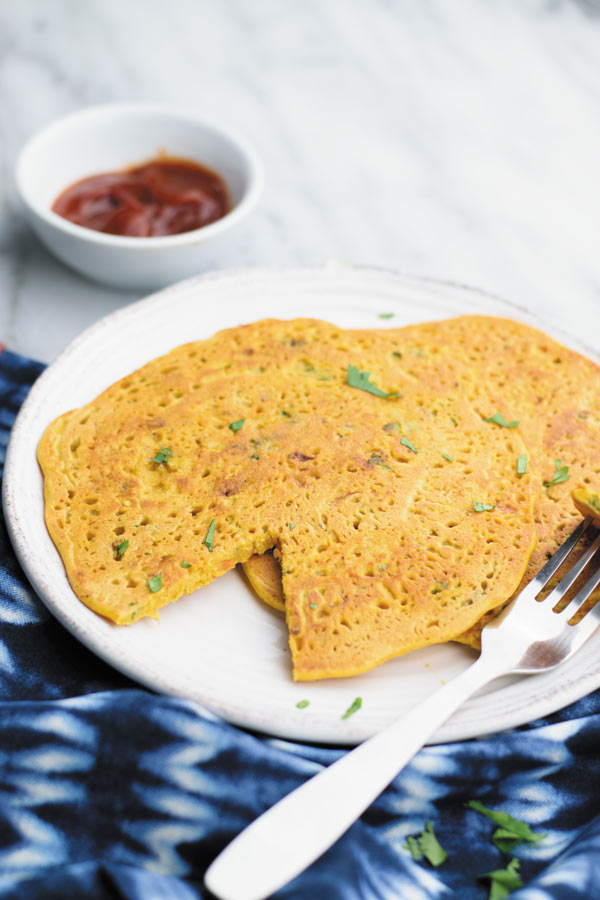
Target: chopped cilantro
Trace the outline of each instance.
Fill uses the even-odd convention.
[[[386,570],[387,568],[387,563],[385,563],[380,566],[379,567],[379,571],[382,572]]]
[[[162,574],[161,573],[149,578],[147,581],[147,585],[149,589],[152,593],[158,592],[162,587]]]
[[[470,808],[481,813],[489,818],[499,826],[493,834],[492,839],[495,845],[503,852],[510,852],[520,841],[526,841],[532,843],[537,843],[547,836],[543,833],[533,833],[527,823],[517,819],[502,810],[492,810],[476,800],[472,800],[466,805]]]
[[[437,867],[444,862],[448,854],[436,838],[433,828],[432,823],[428,821],[425,828],[417,838],[408,836],[405,847],[410,850],[414,860],[418,860],[424,857],[432,866]]]
[[[152,459],[152,460],[158,464],[163,464],[169,462],[173,455],[172,451],[167,448],[161,447],[160,449]]]
[[[191,567],[191,565],[190,563],[186,561],[182,561],[180,565],[181,565],[181,567],[186,569]]]
[[[383,430],[388,433],[399,433],[401,429],[397,422],[391,422],[383,425]]]
[[[310,701],[304,699],[300,701],[296,704],[296,708],[301,709],[303,709],[309,706]]]
[[[527,454],[522,454],[517,457],[516,470],[517,474],[521,475],[526,474],[527,470],[528,458]]]
[[[376,465],[383,468],[387,469],[391,469],[391,467],[385,463],[385,459],[375,452],[374,451],[368,461],[368,465],[372,467],[372,466]]]
[[[398,351],[392,351],[392,356],[396,357],[394,358],[402,359],[402,353]]]
[[[318,604],[311,601],[309,605],[311,609],[318,609]]]
[[[486,422],[491,423],[497,424],[503,427],[511,429],[516,427],[520,424],[518,420],[507,422],[503,415],[499,413],[497,413],[492,416],[485,419]]]
[[[122,558],[125,552],[129,547],[129,541],[130,540],[126,539],[116,546],[116,559],[119,560]]]
[[[233,432],[238,432],[243,427],[245,420],[245,418],[243,418],[231,423],[228,427]]]
[[[411,441],[406,436],[402,436],[400,443],[410,449],[413,453],[417,454],[419,451]]]
[[[452,416],[450,416],[449,419],[453,426],[457,427],[458,423],[456,419]]]
[[[491,505],[478,501],[474,501],[473,504],[474,509],[476,512],[491,511],[495,509],[495,505]]]
[[[290,531],[294,529],[296,526],[294,522],[290,522],[289,525],[289,529]]]
[[[506,897],[515,889],[522,886],[523,882],[518,874],[520,864],[518,859],[512,858],[505,869],[496,870],[484,874],[478,877],[490,879],[490,891],[488,896],[488,900],[502,900]]]
[[[348,708],[342,716],[342,719],[347,719],[359,710],[362,706],[362,697],[356,697],[352,704]]]
[[[426,354],[421,350],[417,348],[411,350],[412,355],[423,358],[427,357],[426,356]]]
[[[362,372],[354,365],[348,365],[347,370],[347,382],[349,386],[374,394],[376,396],[385,398],[399,396],[394,393],[387,393],[370,382],[370,373],[366,371]]]
[[[436,594],[444,590],[448,589],[448,585],[446,582],[438,581],[437,581],[435,585],[432,589],[431,592],[432,594]]]
[[[544,482],[544,487],[548,487],[557,484],[565,482],[570,479],[569,470],[569,466],[561,466],[561,460],[557,459],[555,462],[555,473],[552,479]]]
[[[387,312],[389,313],[380,313],[379,316],[380,319],[390,319],[394,317],[395,317],[395,313],[391,312]]]
[[[252,454],[250,458],[254,460],[259,460],[260,458],[260,457],[256,452]]]
[[[211,553],[213,552],[214,544],[214,536],[216,521],[217,520],[213,519],[210,524],[203,542]]]
[[[578,416],[579,419],[586,420],[588,417],[589,413],[579,413]]]
[[[453,462],[454,461],[452,457],[449,455],[445,453],[442,453],[442,457],[449,462]]]

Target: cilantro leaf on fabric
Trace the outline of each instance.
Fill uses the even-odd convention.
[[[404,846],[410,851],[414,860],[418,860],[424,857],[432,866],[437,867],[443,863],[448,855],[447,851],[441,845],[435,835],[432,823],[428,821],[425,828],[417,838],[409,836]]]
[[[491,511],[495,509],[495,505],[491,505],[478,501],[474,501],[473,504],[474,509],[476,512]]]
[[[516,470],[517,474],[521,475],[526,474],[527,470],[528,458],[527,454],[522,454],[517,457]]]
[[[245,422],[245,418],[243,418],[229,424],[229,429],[233,432],[238,432],[243,426]]]
[[[508,423],[503,414],[497,413],[492,416],[484,420],[489,423],[494,423],[506,428],[512,429],[518,427],[520,423],[517,419]]]
[[[400,443],[410,449],[413,453],[418,454],[419,451],[409,438],[402,436],[400,440]]]
[[[502,900],[506,897],[515,889],[522,886],[523,882],[518,874],[520,864],[518,859],[514,858],[508,864],[506,868],[492,871],[484,874],[478,877],[490,879],[490,892],[488,896],[488,900]]]
[[[520,842],[538,843],[546,837],[546,833],[533,833],[530,827],[526,822],[517,819],[502,810],[493,810],[486,807],[477,800],[472,800],[466,805],[470,808],[481,813],[489,818],[499,826],[492,836],[493,843],[504,852],[510,852]]]

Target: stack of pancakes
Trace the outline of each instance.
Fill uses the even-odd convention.
[[[416,648],[457,638],[476,645],[481,623],[531,577],[574,525],[578,514],[570,499],[571,488],[585,488],[600,473],[600,371],[595,364],[528,326],[501,318],[463,317],[397,329],[348,331],[315,320],[266,320],[221,332],[211,339],[182,346],[116,383],[87,406],[64,415],[48,426],[37,452],[45,480],[46,521],[76,595],[91,608],[119,624],[129,624],[205,584],[241,562],[262,599],[285,610],[296,680],[354,675]]]

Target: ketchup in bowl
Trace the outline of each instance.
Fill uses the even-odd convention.
[[[51,208],[54,212],[78,225],[109,234],[133,237],[149,237],[171,235],[198,229],[223,217],[230,209],[226,185],[219,175],[195,162],[177,158],[162,157],[119,172],[98,174],[87,177],[66,188],[57,198]]]

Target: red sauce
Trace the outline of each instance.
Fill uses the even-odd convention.
[[[133,237],[165,236],[194,230],[222,218],[230,209],[225,183],[219,175],[192,161],[173,158],[160,158],[119,172],[93,175],[76,182],[60,194],[52,206],[54,212],[76,224],[104,233]]]

